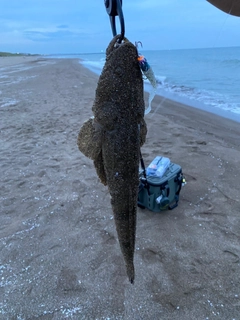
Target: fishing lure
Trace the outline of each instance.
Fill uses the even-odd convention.
[[[151,84],[152,86],[152,88],[149,94],[148,104],[148,108],[145,111],[145,115],[151,112],[151,103],[156,93],[157,86],[157,82],[153,71],[147,60],[143,55],[139,54],[138,59],[139,65],[143,74],[144,74]],[[137,47],[137,42],[136,45]]]

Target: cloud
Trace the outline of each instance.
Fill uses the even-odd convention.
[[[65,31],[57,31],[53,32],[43,31],[45,32],[37,31],[24,31],[24,36],[29,39],[35,41],[52,41],[55,39],[65,39],[63,38],[71,39],[75,37],[76,35],[76,34],[67,30]]]
[[[43,53],[48,52],[83,52],[104,50],[112,37],[111,28],[103,0],[84,1],[80,0],[11,0],[11,2],[5,2],[0,11],[0,38],[1,46],[5,51],[14,50],[18,51]],[[125,20],[126,37],[132,41],[139,40],[143,42],[145,49],[166,49],[211,46],[215,37],[214,46],[235,45],[239,45],[240,41],[239,25],[240,18],[230,16],[222,12],[211,5],[205,0],[123,0],[123,12]],[[116,22],[117,32],[120,28],[118,16]]]
[[[57,26],[57,28],[64,29],[68,28],[68,25],[61,25]]]
[[[43,28],[36,28],[25,30],[23,31],[23,35],[24,37],[33,41],[47,42],[51,41],[53,42],[58,40],[62,42],[64,41],[66,42],[83,40],[84,39],[90,39],[100,35],[96,32],[94,32],[85,28],[78,29],[70,28],[69,29],[67,25],[63,25],[59,26],[59,25],[55,27]]]

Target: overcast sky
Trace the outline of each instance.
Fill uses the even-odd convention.
[[[99,52],[105,49],[112,37],[109,17],[105,9],[104,0],[0,0],[0,51],[35,53],[72,53]],[[123,0],[123,10],[125,21],[126,36],[132,41],[141,41],[145,50],[217,47],[240,46],[240,18],[229,15],[215,8],[205,0]],[[116,17],[117,25],[119,31],[118,17]]]

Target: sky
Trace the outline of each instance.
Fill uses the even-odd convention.
[[[112,38],[112,34],[109,17],[104,4],[104,0],[0,0],[0,51],[45,54],[62,53],[87,53],[104,51]],[[131,42],[141,41],[144,50],[159,50],[240,46],[240,17],[231,16],[219,10],[204,0],[122,0],[122,7],[125,23],[125,35]],[[119,18],[116,17],[117,32],[120,31]]]

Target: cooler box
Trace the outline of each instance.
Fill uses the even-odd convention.
[[[144,174],[144,170],[140,170],[139,176],[140,184],[139,182],[138,205],[141,208],[146,208],[154,212],[159,212],[165,210],[171,210],[176,207],[177,207],[179,199],[179,193],[180,193],[183,181],[182,169],[180,165],[171,162],[168,168],[162,177],[153,176],[147,175],[145,179]]]

